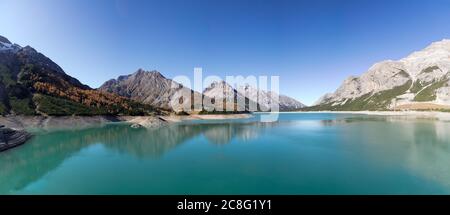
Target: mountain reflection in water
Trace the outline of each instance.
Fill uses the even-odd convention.
[[[318,113],[314,114],[280,114],[280,120],[273,123],[260,123],[257,119],[222,121],[189,121],[156,129],[132,128],[128,125],[119,123],[81,130],[65,130],[36,133],[32,140],[24,145],[0,154],[0,194],[21,193],[77,194],[271,194],[450,194],[450,122],[398,117]]]
[[[165,153],[192,138],[199,135],[204,135],[209,142],[213,144],[227,144],[234,138],[238,138],[241,140],[247,140],[258,137],[259,133],[266,127],[271,127],[276,126],[279,122],[267,123],[256,122],[240,123],[231,123],[185,124],[176,124],[156,129],[136,128],[132,128],[128,125],[124,124],[111,124],[103,126],[79,130],[67,130],[38,133],[26,144],[16,149],[14,149],[0,155],[0,178],[10,183],[0,183],[0,193],[5,193],[6,187],[11,188],[11,183],[14,183],[14,189],[19,190],[25,186],[30,182],[34,181],[53,169],[57,168],[62,162],[83,149],[94,144],[100,144],[109,149],[140,158],[159,158]]]

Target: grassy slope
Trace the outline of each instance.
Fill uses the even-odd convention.
[[[11,75],[11,71],[5,65],[0,65],[0,78],[2,90],[5,94],[5,98],[2,99],[0,106],[0,111],[2,115],[3,115],[9,112],[13,112],[17,114],[30,115],[35,115],[34,106],[31,99],[31,94],[28,89],[16,81],[14,77]]]
[[[33,100],[37,105],[37,110],[42,113],[45,113],[49,115],[63,116],[66,115],[105,115],[109,113],[106,110],[98,108],[90,107],[65,99],[53,97],[45,95],[40,94],[36,94],[33,96]]]
[[[432,84],[421,91],[414,97],[414,101],[422,102],[429,101],[434,101],[436,98],[436,90],[447,85],[447,82],[450,80],[447,78],[445,78],[441,80]]]

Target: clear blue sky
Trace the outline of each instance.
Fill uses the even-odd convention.
[[[450,37],[450,0],[419,1],[409,0],[335,0],[293,1],[199,0],[157,1],[145,0],[0,0],[0,34],[21,45],[31,45],[58,63],[66,72],[92,87],[97,87],[106,80],[134,72],[139,68],[150,70],[156,69],[168,77],[179,75],[192,75],[194,67],[202,67],[206,75],[280,75],[280,91],[309,105],[326,92],[334,91],[348,75],[360,75],[374,63],[386,59],[398,59],[435,41]]]

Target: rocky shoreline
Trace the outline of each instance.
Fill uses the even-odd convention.
[[[301,112],[286,112],[289,113],[326,113],[347,114],[358,114],[369,115],[388,116],[392,116],[403,117],[409,119],[428,119],[444,121],[450,121],[450,112],[430,111],[305,111]]]
[[[9,116],[0,116],[0,123],[6,127],[18,130],[34,130],[38,129],[45,130],[54,130],[75,129],[79,129],[91,127],[100,126],[110,123],[118,123],[123,122],[133,124],[140,124],[145,127],[157,127],[162,126],[166,123],[157,116],[24,116],[13,115]]]
[[[41,129],[45,130],[62,129],[73,129],[100,126],[109,123],[116,123],[121,122],[148,128],[157,128],[166,125],[170,123],[179,122],[187,120],[211,120],[234,119],[250,118],[252,114],[217,114],[215,115],[196,115],[180,116],[176,115],[158,116],[22,116],[16,115],[4,116],[0,116],[0,125],[3,125],[8,128],[19,130],[28,130]]]
[[[192,120],[218,120],[237,119],[244,119],[252,117],[252,115],[250,114],[203,114],[205,115],[199,114],[194,114],[190,115],[182,116],[175,115],[165,116],[161,116],[160,118],[168,122],[178,122]]]
[[[3,151],[7,150],[20,145],[26,142],[31,136],[31,134],[26,131],[22,130],[18,130],[7,128],[1,125],[0,130],[0,152]]]

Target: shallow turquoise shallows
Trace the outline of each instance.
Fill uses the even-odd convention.
[[[112,124],[97,128],[48,132],[37,132],[31,141],[20,147],[0,153],[0,194],[7,194],[450,194],[450,122],[427,120],[415,120],[393,117],[342,114],[291,113],[280,115],[280,120],[273,123],[261,123],[257,114],[252,119],[220,121],[191,121],[154,130],[136,129],[124,124]]]

